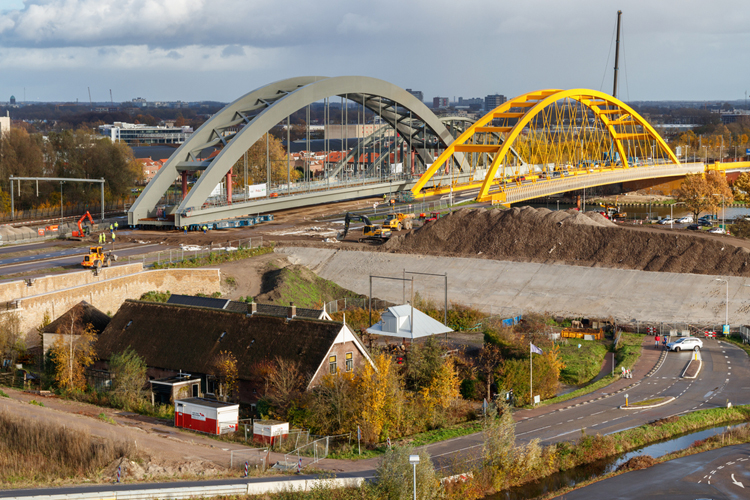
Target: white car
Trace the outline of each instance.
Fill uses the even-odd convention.
[[[666,225],[667,224],[673,223],[675,222],[674,219],[673,219],[669,217],[666,217],[658,221],[658,224]]]
[[[692,215],[687,215],[676,220],[675,223],[682,224],[691,224],[693,223],[693,219]]]
[[[692,350],[696,351],[702,349],[703,343],[701,339],[694,337],[683,337],[674,342],[668,343],[667,347],[670,351],[674,351],[678,352],[682,350]]]
[[[719,227],[715,227],[707,231],[710,233],[715,234],[725,234],[725,230],[723,228]]]

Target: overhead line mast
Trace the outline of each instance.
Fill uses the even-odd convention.
[[[617,15],[617,23],[616,46],[615,60],[614,71],[614,80],[613,91],[612,96],[617,98],[618,82],[619,58],[620,31],[622,10],[618,10]]]

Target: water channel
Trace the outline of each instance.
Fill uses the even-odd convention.
[[[543,478],[537,482],[506,490],[487,496],[484,500],[517,500],[534,498],[541,495],[558,490],[564,487],[573,486],[583,481],[615,471],[620,466],[635,456],[648,455],[654,458],[658,458],[670,453],[687,448],[693,443],[741,426],[749,425],[746,423],[735,425],[715,427],[683,435],[593,463],[584,465]]]

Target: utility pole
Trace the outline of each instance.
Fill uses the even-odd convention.
[[[618,82],[619,58],[620,31],[622,10],[618,10],[617,15],[617,24],[616,47],[614,73],[613,97],[617,98]]]

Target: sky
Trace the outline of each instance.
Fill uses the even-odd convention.
[[[7,101],[11,94],[28,101],[87,101],[89,86],[94,101],[108,101],[110,88],[117,103],[141,96],[149,101],[232,101],[251,90],[281,79],[305,75],[364,75],[383,79],[401,87],[424,91],[426,101],[436,96],[472,98],[498,93],[511,97],[533,90],[549,88],[589,88],[611,92],[614,61],[613,39],[617,9],[623,9],[619,97],[626,101],[661,100],[742,100],[750,86],[750,9],[746,0],[377,0],[0,0],[0,101]]]

